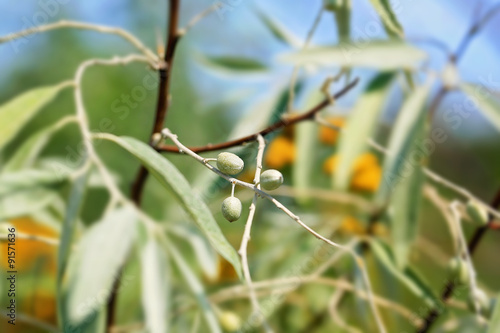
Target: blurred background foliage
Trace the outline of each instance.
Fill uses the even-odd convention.
[[[259,17],[261,11],[284,27],[300,41],[304,40],[323,1],[243,1],[221,17],[214,13],[197,24],[181,41],[177,49],[172,88],[173,104],[167,119],[168,126],[187,145],[203,145],[249,134],[274,119],[262,115],[282,112],[285,107],[292,66],[279,62],[277,55],[294,49],[274,36]],[[355,205],[339,203],[329,193],[330,175],[335,169],[336,132],[319,125],[302,124],[270,136],[264,165],[283,171],[286,185],[276,196],[306,221],[326,235],[345,243],[354,235],[365,234],[367,213]],[[58,83],[73,77],[78,64],[89,58],[128,54],[133,51],[127,43],[114,36],[87,31],[64,29],[36,35],[24,43],[0,44],[0,104],[31,88]],[[156,101],[156,88],[143,90],[145,77],[156,79],[156,73],[144,65],[90,68],[83,81],[84,98],[92,128],[149,141]],[[438,146],[429,160],[429,167],[489,202],[500,182],[499,132],[479,113],[474,113],[455,131],[443,119],[442,115],[463,97],[461,92],[449,93],[437,111],[433,126],[444,128],[451,139]],[[455,50],[460,40],[478,16],[497,2],[493,1],[419,1],[401,0],[402,9],[397,15],[408,39],[429,54],[428,67],[440,72],[447,59],[443,51],[415,40],[432,38]],[[316,239],[294,225],[268,202],[261,201],[249,248],[250,267],[255,281],[282,276],[309,257],[317,245]],[[92,1],[70,1],[60,6],[50,20],[68,19],[122,27],[136,35],[152,49],[156,49],[157,35],[163,40],[167,1]],[[51,325],[56,324],[54,247],[34,241],[18,240],[20,313]],[[420,271],[434,291],[440,291],[447,276],[446,265],[453,252],[443,216],[429,201],[424,200],[420,211],[418,239],[410,255],[411,265]],[[283,332],[345,332],[329,320],[328,305],[332,287],[310,284],[287,294],[283,303],[271,317],[271,323]],[[497,95],[500,82],[498,31],[500,19],[494,18],[474,39],[458,66],[463,81],[478,83],[490,80]],[[205,198],[225,236],[237,249],[243,230],[246,208],[240,221],[229,225],[219,212],[220,203],[230,192],[230,187],[222,181],[214,183],[207,171],[185,156],[166,155]],[[142,320],[139,253],[133,250],[124,274],[130,280],[119,295],[118,325],[138,331]],[[143,205],[145,211],[171,228],[181,225],[198,235],[188,217],[178,206],[173,196],[151,178],[147,183]],[[72,92],[68,88],[32,119],[17,137],[1,153],[1,162],[6,161],[32,133],[75,111]],[[231,266],[209,249],[215,269],[208,277],[185,237],[175,239],[198,276],[202,279],[208,294],[235,283],[237,278]],[[481,287],[493,295],[500,289],[497,253],[500,249],[497,231],[488,233],[474,256]],[[367,153],[356,160],[349,192],[368,200],[380,184],[382,155]],[[368,255],[367,260],[375,291],[418,313],[425,305],[402,287]],[[0,36],[23,29],[42,8],[41,1],[22,1],[7,0],[0,3]],[[107,142],[98,145],[98,152],[116,177],[123,192],[128,193],[139,164],[125,151]],[[198,312],[182,279],[172,278],[171,283],[172,331],[187,331]],[[78,161],[79,132],[72,123],[56,133],[44,150],[40,161]],[[326,120],[343,127],[344,119],[377,70],[353,69],[352,77],[360,76],[360,83],[353,91],[323,112]],[[320,69],[302,72],[297,89],[296,110],[304,110],[313,105],[321,82],[336,71],[324,72]],[[367,332],[375,329],[366,304],[348,293],[340,305],[340,317]],[[82,212],[82,224],[89,225],[101,218],[108,194],[97,184],[87,194]],[[57,219],[36,220],[25,217],[10,221],[19,231],[50,237],[58,236]],[[404,96],[401,88],[391,90],[376,138],[384,144]],[[299,161],[297,138],[303,131],[315,143],[306,184],[293,173]],[[379,20],[368,0],[354,0],[352,6],[351,37],[357,38],[368,20]],[[312,40],[312,45],[327,45],[339,42],[334,16],[326,11]],[[213,2],[206,0],[182,1],[181,26]],[[411,322],[384,308],[382,313],[390,332],[411,331]],[[453,310],[447,318],[460,317],[459,323],[448,332],[474,332],[473,315],[462,310]],[[353,273],[352,260],[346,259],[326,270],[325,276],[350,278]],[[238,314],[243,319],[250,309],[246,298],[219,303],[219,308]],[[216,61],[219,56],[254,60],[235,70],[224,68]],[[236,150],[247,155],[247,169],[240,179],[251,181],[255,145]],[[13,331],[2,319],[2,332],[44,332],[22,319]],[[237,189],[237,195],[248,208],[252,193]],[[324,199],[312,199],[306,187],[325,191]],[[387,238],[388,231],[381,222],[377,234]],[[63,199],[70,189],[63,186],[60,190]],[[446,197],[453,198],[454,194],[442,189]],[[465,223],[466,235],[474,229]],[[4,305],[6,295],[2,290],[0,299]],[[313,190],[315,197],[324,192]],[[377,38],[387,38],[384,31]]]

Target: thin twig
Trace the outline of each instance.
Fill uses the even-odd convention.
[[[111,59],[93,59],[83,62],[78,68],[75,77],[74,83],[75,87],[74,94],[76,106],[76,111],[80,128],[83,138],[83,142],[89,158],[96,166],[107,188],[110,190],[111,200],[121,201],[123,196],[114,182],[112,176],[96,153],[92,141],[92,136],[89,130],[89,125],[83,101],[81,86],[82,79],[86,69],[92,66],[99,65],[111,66],[115,65],[126,64],[133,62],[143,62],[150,63],[150,59],[144,56],[136,55],[131,55],[123,57],[114,57]]]
[[[277,293],[276,288],[284,288],[283,293],[291,289],[290,285],[294,286],[306,284],[316,284],[329,286],[354,293],[358,297],[370,301],[371,297],[374,303],[380,306],[390,309],[406,318],[416,326],[421,324],[422,320],[416,316],[412,311],[395,302],[377,295],[368,293],[345,280],[339,280],[330,278],[306,275],[308,276],[287,277],[283,278],[260,281],[254,283],[255,290],[268,289],[273,293]],[[249,291],[247,285],[238,285],[219,290],[210,296],[211,301],[218,303],[235,300],[234,299],[242,296]]]
[[[456,184],[434,171],[426,167],[422,167],[424,174],[432,181],[448,188],[467,199],[476,201],[490,213],[493,217],[500,219],[500,212],[494,208],[495,206],[490,205],[485,202],[476,196],[466,189]],[[370,146],[377,151],[384,154],[389,154],[389,152],[386,148],[379,144],[370,137],[367,142],[369,146]],[[325,120],[320,117],[316,117],[316,122],[322,125],[341,132],[343,129],[339,127],[329,123]]]
[[[215,2],[214,4],[207,8],[203,11],[196,15],[188,22],[184,28],[180,28],[178,32],[178,36],[183,36],[191,29],[200,21],[217,10],[223,6],[223,3],[219,2]]]
[[[11,41],[16,39],[25,37],[29,35],[48,31],[63,28],[70,28],[90,30],[102,33],[107,33],[117,35],[123,38],[129,42],[153,62],[157,62],[159,58],[136,37],[124,29],[119,28],[74,21],[62,20],[57,22],[33,27],[25,30],[0,37],[0,44]]]
[[[31,234],[23,233],[17,233],[15,238],[21,239],[35,241],[47,244],[53,246],[57,246],[59,245],[59,241],[58,239],[44,236]],[[0,236],[0,242],[4,241],[8,241],[8,237],[6,236]]]
[[[470,256],[472,256],[476,249],[480,241],[488,229],[494,218],[493,214],[490,213],[488,223],[484,226],[478,227],[468,243],[467,250]],[[432,326],[438,318],[442,310],[435,308],[430,310],[426,316],[422,325],[417,328],[417,333],[426,333]],[[453,280],[449,280],[446,284],[443,290],[441,295],[441,299],[443,303],[447,303],[449,299],[453,296],[453,293],[457,286],[456,282]],[[496,194],[491,203],[491,207],[496,207],[500,205],[500,189]]]
[[[458,201],[455,201],[450,204],[450,208],[454,218],[455,226],[457,230],[459,246],[459,254],[461,258],[465,260],[468,272],[468,278],[470,290],[472,297],[478,320],[480,320],[480,307],[479,302],[476,297],[478,288],[477,285],[477,275],[472,262],[470,252],[469,254],[467,243],[464,236],[461,224],[460,213],[458,208],[460,204]]]
[[[251,236],[251,230],[253,221],[255,214],[258,197],[257,193],[255,193],[251,204],[249,208],[249,214],[245,226],[244,232],[238,254],[240,255],[242,262],[242,267],[245,280],[249,290],[249,295],[253,310],[254,313],[261,316],[263,328],[268,333],[273,331],[267,322],[265,314],[263,314],[256,295],[252,285],[252,280],[248,264],[247,249]],[[257,140],[258,144],[258,151],[256,161],[256,168],[254,180],[255,188],[260,190],[260,177],[262,169],[262,163],[265,146],[265,142],[263,136],[258,136]]]
[[[336,191],[320,188],[312,188],[296,189],[290,186],[283,185],[276,189],[273,193],[278,196],[292,197],[301,196],[334,203],[351,205],[355,206],[361,210],[366,211],[371,211],[374,207],[372,203],[360,195],[344,192]]]
[[[335,291],[331,297],[328,306],[329,312],[332,319],[335,324],[339,327],[345,330],[350,333],[362,333],[358,328],[348,325],[343,319],[338,312],[337,309],[346,291],[338,287]],[[342,278],[340,281],[344,281]]]
[[[370,281],[366,271],[366,266],[364,260],[353,250],[345,245],[339,244],[328,239],[318,233],[302,221],[299,216],[296,215],[280,202],[269,194],[257,188],[252,184],[248,183],[226,175],[210,164],[203,158],[182,144],[178,139],[177,135],[173,134],[169,129],[165,128],[162,132],[162,135],[172,141],[180,152],[192,157],[207,168],[233,184],[250,189],[260,196],[272,202],[277,208],[281,210],[293,220],[305,229],[315,237],[332,246],[347,252],[354,258],[356,264],[360,269],[366,288],[368,291],[369,302],[378,327],[380,332],[387,332],[372,297],[372,290]]]
[[[157,137],[164,125],[165,119],[171,103],[171,98],[170,94],[171,82],[174,58],[176,47],[180,37],[178,29],[178,24],[180,13],[180,0],[169,0],[169,6],[166,48],[163,58],[163,63],[160,64],[158,73],[160,82],[158,88],[158,93],[154,123],[150,137],[150,145],[153,146],[155,134]],[[141,202],[146,180],[148,176],[148,172],[144,165],[141,164],[132,186],[131,193],[131,198],[137,207],[141,207]],[[107,326],[108,328],[113,326],[116,303],[116,292],[113,292],[107,306],[108,310],[108,319]],[[120,281],[119,275],[113,286],[114,291],[118,290]]]
[[[110,66],[114,65],[127,64],[133,62],[145,62],[151,64],[151,59],[145,56],[131,54],[133,55],[122,57],[114,57],[111,59],[92,59],[84,62],[78,67],[73,84],[74,86],[74,93],[76,108],[76,114],[83,139],[84,146],[87,154],[89,163],[85,164],[82,169],[88,168],[90,163],[94,164],[97,168],[106,187],[110,195],[110,201],[111,205],[119,203],[133,207],[148,230],[155,230],[157,227],[153,220],[150,218],[135,205],[130,202],[115,183],[113,177],[97,154],[91,140],[99,135],[94,135],[90,132],[88,120],[83,101],[83,96],[81,86],[84,73],[90,66],[101,65]],[[106,328],[108,333],[114,325],[114,309],[117,291],[119,284],[118,278],[113,285],[113,290],[107,303],[108,313]]]
[[[329,105],[330,103],[329,99],[325,99],[308,111],[297,116],[293,117],[286,117],[278,121],[266,128],[258,132],[238,139],[217,144],[209,144],[204,146],[194,147],[189,147],[190,150],[197,153],[220,150],[242,145],[243,144],[255,141],[259,135],[266,136],[266,135],[281,129],[285,127],[290,126],[303,121],[314,120],[315,115]],[[333,96],[335,100],[346,94],[358,83],[359,79],[356,78]],[[157,148],[158,151],[175,153],[179,153],[179,149],[174,145],[159,144]]]
[[[180,0],[169,0],[169,19],[167,31],[167,48],[164,55],[163,62],[159,67],[159,78],[160,82],[158,88],[158,95],[156,107],[155,118],[150,138],[151,138],[150,144],[152,144],[153,137],[156,133],[160,133],[164,125],[165,119],[171,103],[170,89],[174,58],[176,46],[180,36],[178,30],[178,26],[180,6]],[[131,191],[132,200],[140,207],[144,186],[148,175],[147,169],[141,165],[133,183]]]
[[[453,246],[454,252],[457,253],[460,251],[459,235],[458,234],[460,231],[456,228],[454,216],[449,209],[449,202],[442,197],[434,187],[427,185],[423,188],[423,193],[439,210],[445,219],[446,222],[451,235]]]

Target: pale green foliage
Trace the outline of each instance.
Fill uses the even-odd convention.
[[[68,83],[64,83],[58,85],[34,89],[24,93],[17,97],[0,106],[0,148],[1,148],[14,138],[23,126],[26,123],[40,110],[54,98],[61,90],[69,85]]]
[[[343,132],[340,138],[338,153],[340,157],[339,163],[333,175],[333,179],[334,185],[337,189],[346,190],[351,178],[352,167],[355,159],[363,153],[368,145],[367,141],[372,137],[378,121],[379,115],[383,107],[393,81],[393,73],[382,73],[371,81],[362,97],[358,100]]]
[[[407,331],[415,329],[409,325],[427,314],[420,309],[450,309],[451,305],[438,299],[443,285],[428,283],[420,262],[412,256],[420,238],[428,236],[419,230],[422,214],[444,225],[442,219],[424,211],[425,175],[453,190],[447,198],[463,209],[476,227],[483,228],[499,213],[462,188],[442,179],[429,169],[432,151],[418,156],[419,143],[432,135],[428,117],[435,77],[427,67],[428,54],[406,40],[397,5],[385,0],[370,0],[389,38],[361,43],[351,39],[353,4],[350,0],[325,0],[322,7],[335,19],[338,45],[309,45],[312,39],[299,37],[271,14],[259,9],[252,12],[274,41],[288,49],[267,60],[230,54],[208,55],[199,50],[188,56],[213,74],[229,80],[284,77],[281,81],[266,82],[266,97],[257,96],[232,118],[223,102],[208,115],[214,119],[202,125],[204,139],[214,137],[210,131],[217,126],[229,128],[223,139],[236,139],[288,119],[300,103],[306,111],[324,101],[333,103],[324,109],[337,112],[337,101],[325,99],[317,81],[342,68],[341,80],[334,81],[336,91],[358,68],[375,71],[372,81],[360,80],[365,88],[356,98],[336,147],[318,145],[318,124],[313,121],[288,127],[286,133],[266,133],[267,144],[272,144],[274,135],[283,135],[295,143],[296,157],[292,165],[279,170],[263,169],[259,183],[254,185],[245,171],[255,168],[254,143],[217,155],[217,169],[226,175],[208,172],[189,157],[162,156],[155,148],[165,141],[158,132],[151,146],[133,137],[91,134],[95,113],[85,108],[95,102],[82,92],[83,82],[69,81],[25,91],[0,105],[0,147],[3,159],[0,176],[0,221],[3,228],[19,218],[32,219],[43,225],[57,224],[58,239],[47,239],[58,247],[56,276],[58,321],[61,331],[105,332],[108,315],[106,305],[117,279],[122,276],[124,307],[120,325],[138,322],[146,332],[185,332],[199,324],[199,331],[217,332],[253,329],[251,311],[261,312],[276,331],[337,331],[340,324],[323,319],[323,314],[335,312],[349,324],[363,331]],[[445,90],[460,89],[467,97],[467,107],[476,107],[496,130],[500,130],[500,102],[485,86],[462,82],[459,64],[452,59],[441,69],[440,84]],[[78,125],[78,133],[83,139],[81,156],[77,168],[51,169],[44,151],[62,128],[71,123]],[[349,190],[355,158],[375,147],[383,159],[381,183],[376,193],[355,193]],[[66,87],[75,89],[77,113],[21,136],[26,125]],[[321,253],[317,241],[302,228],[291,228],[285,218],[301,221],[291,210],[304,214],[304,227],[342,245],[360,234],[365,238],[352,249],[357,254],[355,267],[350,259],[332,258],[340,252]],[[477,312],[472,300],[477,301],[482,319],[489,320],[488,333],[500,331],[500,298],[492,309],[489,296],[477,287],[465,290],[471,312]],[[174,118],[205,101],[197,101],[191,90],[186,94],[190,104],[178,105],[170,111],[181,138],[196,134],[191,128],[205,109]],[[142,205],[134,205],[123,188],[130,185],[129,168],[133,160],[146,168],[153,177],[145,188]],[[389,98],[403,87],[403,95],[395,121],[384,135],[388,137],[387,149],[374,144],[381,131],[381,118]],[[121,35],[146,56],[134,58],[158,70],[157,57],[130,34],[114,29],[65,22],[61,24]],[[448,276],[463,286],[470,282],[472,270],[462,258],[465,244],[448,264]],[[244,228],[243,224],[216,223],[239,220],[255,190],[248,221],[255,220],[250,246],[234,250]],[[331,180],[319,172],[324,156],[340,156]],[[118,162],[99,159],[109,151],[119,150],[108,142],[99,148],[97,138],[114,142],[126,151]],[[298,77],[292,82],[275,69],[277,63],[295,67]],[[227,198],[230,185],[241,172],[244,190]],[[465,323],[464,301],[459,312],[440,311],[440,315]],[[89,208],[92,197],[106,193],[106,204]],[[362,283],[365,272],[376,284],[377,296]],[[242,91],[224,101],[234,103],[252,94]],[[355,295],[356,312],[341,292]],[[276,199],[258,189],[279,190]],[[109,64],[127,64],[126,58],[113,58]],[[178,82],[189,76],[186,71],[175,73]],[[27,32],[1,39],[0,43],[24,36]],[[247,272],[260,282],[251,287]],[[367,310],[375,297],[378,311]],[[211,160],[196,157],[207,168]],[[291,186],[281,187],[285,175]],[[271,199],[262,205],[259,195]],[[250,229],[245,229],[246,240],[250,240]],[[182,116],[190,126],[183,127]],[[49,154],[62,154],[59,148]],[[475,330],[480,324],[471,320]],[[100,91],[100,82],[93,82]],[[483,283],[481,273],[476,278]]]

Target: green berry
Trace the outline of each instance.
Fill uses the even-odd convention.
[[[218,318],[221,325],[224,329],[226,331],[230,332],[234,332],[238,331],[241,327],[241,319],[235,312],[229,311],[220,311],[220,313],[218,313]]]
[[[241,215],[242,207],[241,201],[238,198],[234,197],[228,197],[223,201],[221,209],[224,217],[225,218],[230,222],[231,222],[235,221],[239,219]]]
[[[264,171],[261,175],[260,183],[263,189],[268,190],[273,190],[278,188],[283,182],[283,175],[278,171],[273,169],[269,169],[269,170]]]
[[[473,292],[470,292],[468,296],[467,303],[469,310],[475,312],[475,301],[477,301],[481,313],[486,315],[489,316],[491,311],[492,305],[493,305],[488,296],[484,291],[478,288]]]
[[[243,160],[233,153],[223,152],[218,155],[217,160],[217,168],[225,174],[230,175],[235,175],[239,173],[243,170],[244,166]]]
[[[451,259],[448,265],[448,269],[453,278],[455,278],[458,283],[463,284],[467,284],[469,281],[469,272],[467,267],[467,263],[463,259],[459,257],[456,257]]]
[[[473,222],[479,226],[482,226],[488,223],[488,213],[486,209],[480,204],[477,201],[473,200],[469,200],[469,201],[466,206],[466,210],[469,216]]]

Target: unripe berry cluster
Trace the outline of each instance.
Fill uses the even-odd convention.
[[[224,152],[219,154],[216,161],[218,170],[227,175],[233,176],[238,174],[244,169],[244,161],[234,153]],[[240,200],[232,195],[222,202],[221,210],[224,217],[230,222],[234,222],[240,218],[242,209],[242,204]],[[260,184],[263,189],[268,190],[273,190],[278,188],[283,182],[283,176],[279,171],[272,169],[264,171],[261,175],[261,179]]]

